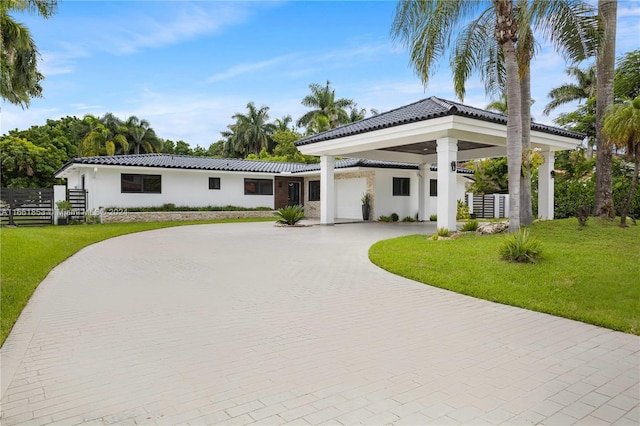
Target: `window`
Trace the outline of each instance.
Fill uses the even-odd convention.
[[[320,181],[309,181],[309,191],[308,189],[309,197],[309,201],[320,201]]]
[[[430,186],[429,195],[432,196],[437,196],[437,180],[435,179],[431,179],[429,180]]]
[[[403,178],[393,177],[393,196],[410,196],[410,178]]]
[[[209,189],[212,190],[220,190],[221,186],[220,185],[220,178],[218,177],[209,177]]]
[[[126,174],[121,174],[121,193],[161,193],[161,175]]]
[[[244,179],[244,191],[245,195],[273,195],[273,181],[269,179]]]

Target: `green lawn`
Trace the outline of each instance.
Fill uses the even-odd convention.
[[[577,230],[576,218],[534,223],[530,233],[540,241],[542,248],[542,260],[536,264],[512,264],[499,259],[498,248],[505,235],[480,236],[473,233],[463,235],[456,239],[434,241],[422,235],[407,236],[378,242],[370,248],[369,256],[373,263],[393,273],[427,284],[484,299],[577,320],[633,334],[640,334],[640,226],[621,228],[614,224],[591,218],[584,230]]]
[[[155,229],[177,226],[212,223],[275,221],[275,218],[248,218],[190,222],[119,223],[90,225],[5,228],[0,229],[0,321],[0,345],[3,344],[11,329],[37,286],[55,266],[84,247],[120,235]]]

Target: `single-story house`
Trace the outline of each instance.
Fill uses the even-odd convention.
[[[320,224],[334,224],[334,192],[338,191],[334,163],[336,157],[401,162],[416,164],[423,173],[418,173],[418,215],[420,220],[425,220],[434,210],[427,189],[433,179],[437,181],[438,202],[436,207],[438,228],[456,229],[456,201],[459,197],[459,178],[456,169],[457,162],[483,158],[506,156],[507,119],[505,115],[472,107],[459,103],[435,97],[430,97],[402,107],[299,140],[295,143],[302,154],[320,156],[321,207]],[[531,122],[531,149],[538,149],[545,161],[539,168],[538,201],[538,216],[544,219],[552,219],[554,206],[553,170],[555,152],[574,149],[581,144],[585,136],[565,129]],[[437,164],[437,172],[434,178],[427,171],[433,163]]]
[[[280,208],[288,205],[303,204],[307,218],[320,217],[322,190],[320,182],[320,165],[187,156],[164,154],[141,154],[74,158],[56,172],[56,177],[67,179],[67,188],[87,190],[88,195],[87,210],[113,207],[124,208],[160,206],[167,203],[192,207],[232,205],[250,208],[261,207]],[[418,215],[419,180],[430,182],[425,190],[430,199],[431,215],[437,212],[437,167],[431,166],[426,170],[417,164],[350,158],[334,162],[335,183],[332,202],[334,217],[342,219],[362,219],[361,198],[366,192],[372,196],[370,219],[397,213],[401,218]],[[465,184],[472,179],[473,171],[456,167],[456,198],[464,199]]]

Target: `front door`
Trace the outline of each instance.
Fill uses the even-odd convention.
[[[300,182],[288,182],[288,206],[298,205],[302,204],[300,201],[301,197],[301,190],[300,192],[301,187]]]

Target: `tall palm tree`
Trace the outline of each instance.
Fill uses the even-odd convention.
[[[276,130],[282,131],[286,131],[291,130],[289,127],[292,122],[292,118],[290,114],[285,116],[281,118],[276,118],[275,123]]]
[[[617,0],[598,0],[598,13],[601,19],[602,27],[604,33],[602,42],[599,46],[596,61],[597,84],[596,95],[596,176],[593,215],[612,218],[616,216],[613,204],[612,171],[612,152],[607,146],[606,139],[602,132],[606,111],[614,102],[615,49],[617,4]]]
[[[474,1],[452,0],[436,0],[419,2],[404,0],[398,4],[392,28],[393,36],[402,40],[410,49],[410,61],[421,78],[423,83],[426,84],[433,70],[435,60],[444,53],[458,23],[467,16],[471,16],[478,11],[482,4]],[[503,56],[506,84],[507,100],[510,105],[521,105],[518,59],[516,53],[516,43],[518,32],[518,25],[515,13],[513,0],[493,0],[493,11],[496,23],[493,36]],[[511,196],[509,219],[509,229],[511,233],[520,229],[520,173],[522,162],[522,112],[517,108],[510,111],[507,118],[507,155],[509,170],[509,192]]]
[[[298,126],[302,126],[307,127],[307,134],[310,127],[325,127],[318,124],[320,123],[313,123],[320,117],[325,117],[328,121],[331,129],[343,124],[349,123],[349,115],[345,109],[355,105],[353,100],[345,98],[336,99],[335,94],[335,90],[330,87],[331,82],[327,80],[326,85],[322,86],[314,83],[309,86],[312,94],[305,96],[301,102],[305,107],[316,108],[304,114],[297,122]]]
[[[501,92],[499,100],[491,101],[485,108],[486,110],[499,112],[500,113],[506,115],[508,114],[508,109],[507,96],[505,92]]]
[[[124,124],[128,138],[129,146],[129,152],[134,154],[147,153],[160,152],[162,144],[147,120],[143,119],[141,120],[135,116],[130,116]]]
[[[39,55],[36,45],[27,27],[17,22],[9,15],[9,11],[28,12],[33,12],[46,19],[55,13],[57,6],[57,0],[1,0],[0,5],[0,96],[6,101],[24,108],[30,106],[30,98],[42,97],[42,87],[39,83],[45,78],[37,69]]]
[[[272,123],[268,123],[269,117],[268,113],[269,107],[263,106],[260,108],[256,108],[253,102],[249,102],[247,105],[248,114],[236,113],[232,117],[237,122],[229,127],[233,135],[232,140],[235,151],[246,154],[251,153],[258,155],[263,148],[268,149],[271,142],[271,136],[277,127]]]
[[[583,101],[595,96],[596,88],[596,69],[595,64],[585,69],[574,66],[569,67],[565,70],[566,74],[575,79],[575,83],[566,83],[560,86],[553,88],[547,96],[552,100],[545,106],[543,113],[547,115],[558,106],[575,101]]]
[[[640,172],[640,95],[634,99],[621,104],[616,104],[611,107],[605,116],[603,128],[603,133],[609,146],[614,145],[619,148],[624,148],[626,155],[629,160],[634,162],[634,170],[628,196],[624,204],[621,209],[621,221],[620,226],[626,226],[626,219],[630,205],[637,187],[638,175]]]
[[[592,54],[597,37],[597,27],[592,8],[582,0],[557,0],[551,1],[529,0],[517,0],[515,17],[517,21],[517,35],[516,54],[519,68],[521,97],[520,108],[522,127],[522,151],[530,154],[530,124],[531,120],[530,107],[533,102],[530,93],[530,64],[535,52],[534,29],[550,40],[565,57],[577,62]],[[455,91],[460,99],[464,99],[466,82],[474,71],[479,71],[487,93],[493,95],[505,93],[506,83],[506,68],[502,48],[494,36],[497,20],[494,1],[494,7],[487,7],[474,19],[470,21],[458,35],[451,59]],[[522,165],[522,171],[520,191],[520,219],[522,224],[527,225],[533,221],[531,202],[531,165],[526,160]],[[501,105],[493,104],[508,114],[506,108],[507,94],[502,100]]]

